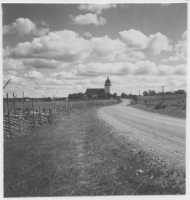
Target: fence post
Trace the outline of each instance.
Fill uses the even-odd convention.
[[[20,122],[20,118],[19,113],[18,111],[18,119],[19,129],[20,135],[21,133]]]
[[[4,103],[5,105],[4,99],[3,97],[3,113],[5,113],[5,106]]]
[[[58,114],[59,116],[59,111],[61,110],[60,107],[60,100],[59,103]]]
[[[41,127],[41,112],[40,107],[39,105],[39,110],[40,122],[39,123]]]
[[[23,96],[23,114],[25,110],[25,109],[24,96],[24,92],[22,90]]]
[[[15,101],[14,92],[13,94],[13,104],[14,114],[15,112]]]
[[[53,103],[54,113],[54,117],[56,117],[55,114],[56,116],[55,111],[55,102],[56,104],[55,100]]]
[[[34,111],[33,102],[32,100],[32,104],[33,116],[33,122],[36,130],[35,118],[34,115]]]
[[[10,117],[9,107],[8,96],[8,92],[7,95],[7,113],[8,119],[9,129],[10,139],[12,136],[11,130]]]

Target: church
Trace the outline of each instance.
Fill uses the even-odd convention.
[[[86,91],[84,95],[89,96],[87,95],[92,95],[93,98],[97,98],[99,95],[103,95],[105,93],[110,93],[111,80],[110,82],[109,77],[107,77],[107,80],[105,82],[104,88],[96,88],[88,89],[90,88],[86,89]]]

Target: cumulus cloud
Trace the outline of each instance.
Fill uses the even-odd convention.
[[[125,75],[142,76],[148,75],[153,76],[158,76],[162,77],[174,74],[182,76],[182,75],[186,75],[186,65],[178,65],[174,66],[166,65],[160,65],[156,66],[155,63],[151,62],[147,60],[143,61],[142,60],[134,63],[127,62],[109,63],[101,63],[97,62],[95,63],[81,64],[79,65],[73,70],[69,74],[72,78],[71,74],[78,76],[97,77],[97,76],[106,75],[110,75],[123,76]],[[68,76],[65,72],[63,75]],[[54,77],[57,77],[58,73],[57,75],[56,73]]]
[[[42,28],[40,29],[36,29],[34,32],[35,35],[39,36],[43,36],[47,34],[50,30],[49,28]]]
[[[73,31],[63,30],[64,31],[51,32],[46,36],[45,36],[38,38],[34,38],[32,42],[19,43],[15,48],[8,49],[6,53],[6,55],[10,57],[21,58],[27,58],[44,59],[61,61],[66,62],[82,61],[83,60],[87,57],[89,53],[89,51],[88,47],[89,47],[88,41],[81,37],[78,37],[78,34]]]
[[[161,65],[157,66],[155,71],[155,75],[162,76],[166,76],[174,74],[177,75],[182,76],[186,75],[186,67],[187,69],[186,65],[182,64],[174,66],[168,65]]]
[[[3,75],[17,75],[17,71],[9,70],[5,71],[4,70]]]
[[[40,24],[46,27],[50,26],[49,25],[45,20],[41,20],[40,23]]]
[[[82,4],[80,5],[79,5],[78,9],[80,10],[84,10],[93,12],[97,14],[101,14],[102,12],[102,10],[110,9],[111,8],[115,8],[116,6],[116,4]]]
[[[149,50],[153,52],[154,55],[158,55],[162,52],[160,51],[172,51],[172,45],[171,47],[170,42],[167,37],[162,34],[158,32],[159,33],[157,33],[154,35],[150,35],[148,39],[148,46]]]
[[[149,61],[139,61],[134,64],[134,65],[132,74],[135,75],[143,75],[152,73],[155,69],[155,67],[156,67],[154,63]]]
[[[78,34],[73,31],[64,30],[56,32],[51,32],[46,36],[38,38],[34,38],[32,42],[19,43],[15,48],[10,48],[6,49],[6,56],[14,58],[40,59],[51,60],[61,61],[66,63],[77,62],[81,62],[88,58],[94,61],[98,59],[102,61],[114,61],[116,55],[123,53],[126,49],[126,45],[118,39],[112,39],[107,36],[101,37],[94,37],[89,40],[85,40],[84,38],[78,36]],[[27,64],[31,64],[32,61],[37,68],[37,60],[23,61]],[[50,63],[46,66],[52,65],[54,68],[54,64],[50,61]],[[44,66],[47,64],[45,62]],[[42,64],[42,60],[40,61]]]
[[[10,84],[18,84],[22,85],[24,83],[24,79],[20,77],[13,75],[4,75],[3,78],[3,82],[5,83],[10,79],[11,79]]]
[[[23,64],[26,66],[32,67],[38,69],[52,69],[52,70],[57,68],[60,67],[62,68],[67,67],[67,64],[64,63],[59,61],[54,60],[38,59],[23,59]]]
[[[10,25],[4,25],[3,28],[3,32],[4,34],[11,33],[15,33],[17,32],[20,36],[30,34],[32,34],[40,36],[46,35],[50,30],[49,28],[37,28],[35,23],[30,20],[31,19],[25,18],[18,18],[17,20]]]
[[[161,61],[165,62],[180,61],[186,61],[187,57],[187,31],[185,31],[182,35],[182,40],[181,40],[176,44],[174,48],[175,54],[174,56],[170,56],[169,58],[166,58]]]
[[[50,77],[55,78],[59,80],[60,79],[72,79],[77,78],[76,75],[75,75],[71,72],[67,72],[63,71],[61,72],[56,72],[51,74]]]
[[[24,66],[22,61],[20,60],[16,60],[7,58],[3,60],[3,70],[8,71],[6,70],[18,71],[24,69]]]
[[[137,30],[131,29],[128,31],[120,31],[119,34],[121,35],[121,39],[125,42],[130,46],[132,47],[136,47],[140,49],[143,49],[147,47],[147,44],[148,40],[147,36],[142,33],[143,32],[141,32]]]
[[[113,61],[114,60],[116,55],[120,54],[126,50],[125,44],[123,43],[118,39],[113,40],[108,37],[109,36],[105,36],[103,37],[93,37],[90,41],[89,39],[90,51],[90,55],[92,59],[99,58],[103,58],[109,61]]]
[[[150,35],[148,38],[146,35],[139,31],[137,30],[131,29],[127,31],[120,31],[119,33],[121,36],[122,41],[124,41],[129,47],[141,50],[145,50],[146,49],[155,55],[158,55],[162,52],[160,51],[170,51],[172,50],[172,46],[170,45],[170,41],[167,37],[160,33],[159,32],[153,35]]]
[[[115,61],[118,62],[118,61],[121,62],[127,62],[127,61],[131,62],[135,62],[139,60],[144,60],[146,58],[144,54],[142,53],[144,52],[136,51],[129,51],[131,52],[122,53],[116,56],[116,57]]]
[[[53,78],[43,78],[45,79],[40,79],[39,82],[40,85],[49,85],[53,87],[52,85],[63,85],[64,84],[63,80],[57,80]]]
[[[43,74],[37,71],[31,71],[27,73],[25,73],[25,77],[29,78],[30,79],[41,79],[45,76]]]
[[[23,63],[27,66],[31,66],[35,68],[48,69],[55,69],[59,67],[67,67],[68,63],[72,63],[93,62],[136,62],[139,60],[145,60],[145,56],[142,48],[149,49],[156,55],[165,49],[165,51],[170,49],[170,47],[166,37],[159,33],[148,37],[146,42],[140,42],[143,40],[136,41],[132,38],[132,34],[124,34],[126,39],[122,41],[119,39],[112,39],[107,36],[99,37],[93,37],[88,40],[84,38],[79,36],[76,32],[67,30],[62,30],[64,31],[51,32],[47,35],[39,38],[35,38],[30,42],[19,43],[15,48],[7,48],[4,52],[4,57],[8,57],[14,59],[22,59]],[[137,31],[137,35],[142,33],[138,32]],[[131,45],[129,48],[129,44]]]
[[[94,24],[97,26],[100,25],[104,25],[106,23],[106,19],[102,17],[99,17],[95,14],[88,13],[88,14],[83,15],[79,15],[75,17],[74,18],[71,14],[71,17],[75,24],[83,25]]]
[[[149,74],[155,71],[155,64],[149,61],[139,61],[135,63],[124,62],[112,63],[89,63],[85,65],[83,64],[81,64],[75,68],[72,72],[74,74],[80,76],[84,76],[95,77],[101,75],[115,75],[119,76],[130,75],[140,75]]]
[[[155,75],[162,76],[168,75],[172,74],[172,73],[174,69],[174,67],[172,66],[164,65],[160,65],[158,66],[157,67],[157,68],[155,72]]]
[[[174,66],[174,69],[173,74],[179,75],[183,75],[181,76],[185,75],[186,77],[187,73],[187,66],[183,64],[179,65]]]
[[[91,39],[92,35],[92,34],[88,32],[85,32],[83,35],[87,37],[90,37]]]
[[[129,73],[129,68],[127,64],[125,63],[104,63],[106,64],[100,63],[89,63],[85,65],[84,64],[80,64],[73,72],[75,75],[82,76],[87,76],[92,77],[101,75],[105,74],[103,75],[119,75],[121,76],[126,74]]]

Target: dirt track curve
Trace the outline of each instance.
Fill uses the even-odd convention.
[[[109,124],[112,125],[113,129],[118,133],[126,136],[126,139],[136,142],[145,150],[156,154],[160,156],[165,160],[172,164],[173,163],[179,167],[185,169],[185,153],[186,149],[185,145],[186,135],[186,120],[163,115],[157,113],[153,113],[147,112],[142,110],[127,106],[130,102],[129,100],[125,100],[120,104],[112,106],[103,107],[98,110],[98,116],[103,119]]]

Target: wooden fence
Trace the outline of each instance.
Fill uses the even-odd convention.
[[[41,128],[49,123],[52,123],[54,120],[59,119],[71,113],[94,106],[106,105],[118,103],[118,101],[114,99],[108,100],[96,100],[78,101],[74,101],[70,102],[64,101],[41,102],[23,102],[21,103],[16,101],[16,97],[13,98],[13,101],[10,102],[7,93],[7,100],[4,104],[3,120],[4,130],[4,137],[8,139],[12,138],[13,136],[23,134],[33,129],[37,129]]]

